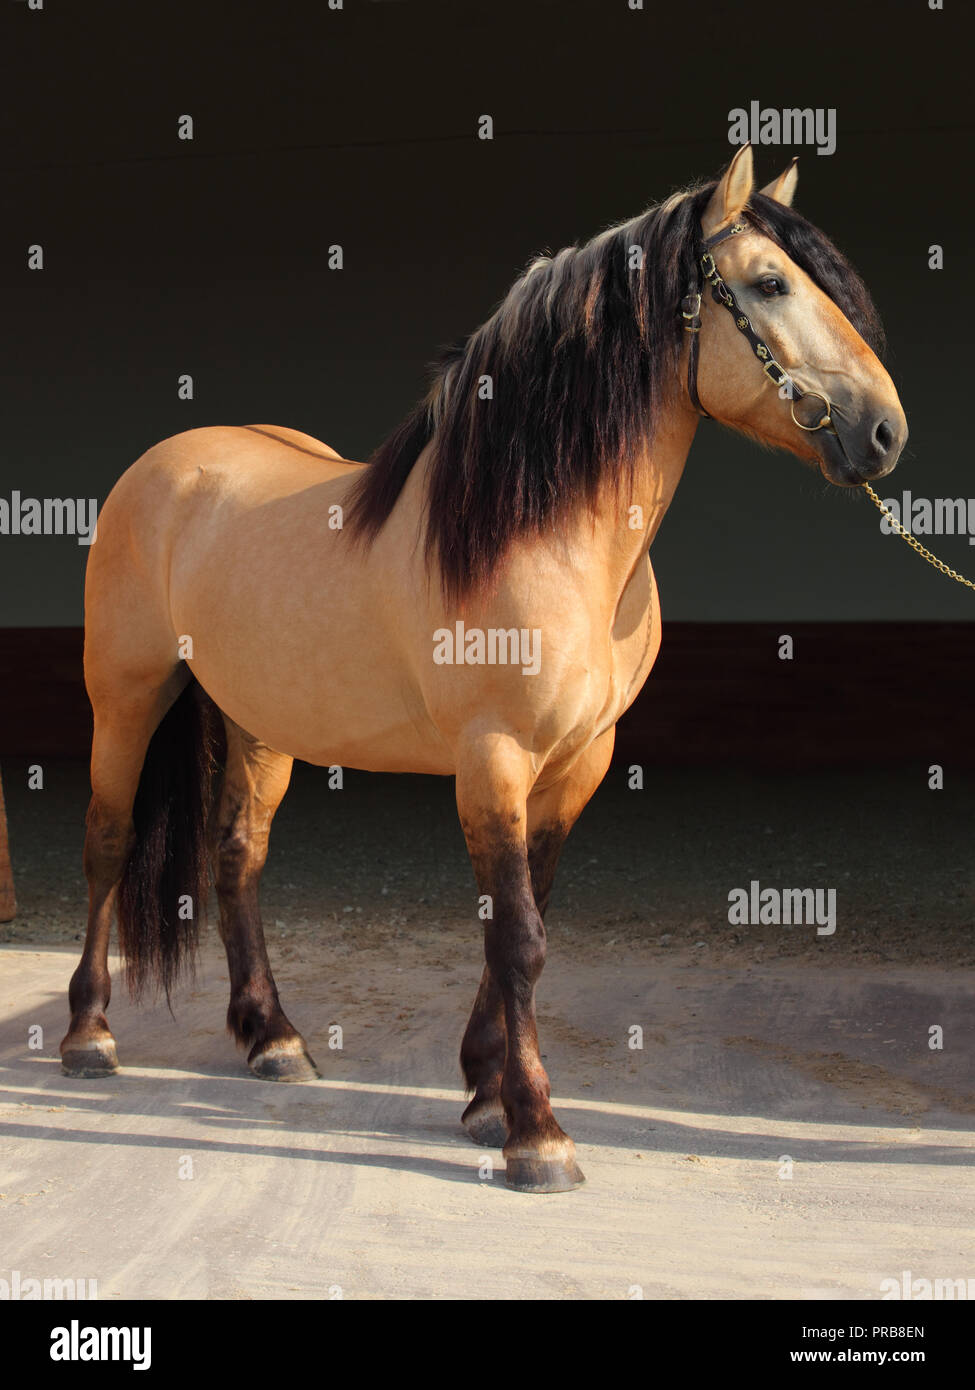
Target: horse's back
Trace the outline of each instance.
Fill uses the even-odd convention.
[[[214,512],[227,519],[234,512],[246,513],[315,488],[334,492],[339,500],[364,465],[345,460],[328,445],[301,432],[277,426],[204,426],[168,437],[146,451],[119,478],[99,512],[98,541],[91,553],[88,576],[117,559],[153,575],[168,567],[173,542],[187,535],[195,520]]]
[[[360,466],[345,459],[332,447],[313,437],[300,431],[287,427],[263,424],[253,424],[241,427],[255,433],[262,435],[275,442],[281,443],[314,457],[342,462],[348,467]]]
[[[283,485],[292,476],[299,485],[307,485],[331,476],[347,477],[364,465],[343,458],[329,445],[297,430],[271,425],[217,426],[195,428],[166,438],[143,453],[120,478],[106,503],[106,509],[116,494],[123,494],[129,507],[136,491],[149,495],[186,486],[186,480],[196,482],[209,469],[222,469],[242,481],[265,474]]]

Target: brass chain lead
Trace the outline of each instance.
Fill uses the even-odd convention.
[[[975,584],[951,568],[925,548],[913,535],[909,534],[900,522],[892,514],[869,483],[863,481],[861,485],[881,512],[888,520],[893,530],[900,536],[924,559],[942,573],[975,591]]]

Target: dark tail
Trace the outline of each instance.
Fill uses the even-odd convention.
[[[154,733],[145,758],[133,811],[135,843],[124,868],[118,896],[120,948],[125,959],[127,985],[135,998],[140,998],[149,986],[163,986],[168,1001],[180,974],[193,964],[201,924],[205,918],[209,884],[206,833],[216,740],[215,708],[194,679],[174,703]]]

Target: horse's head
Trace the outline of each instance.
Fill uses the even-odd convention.
[[[702,245],[695,255],[702,301],[697,321],[684,312],[698,348],[691,344],[691,361],[696,355],[697,395],[707,413],[771,446],[783,448],[817,464],[830,482],[848,487],[886,475],[894,468],[908,434],[905,416],[892,381],[874,351],[834,299],[816,283],[816,255],[823,263],[822,283],[830,283],[824,250],[855,279],[840,255],[808,223],[802,223],[811,274],[790,257],[762,215],[761,200],[749,207],[754,182],[751,146],[742,147],[719,182],[702,216]],[[790,207],[798,178],[795,162],[761,193],[776,204]],[[709,240],[713,261],[704,254]],[[769,368],[766,347],[775,361]]]

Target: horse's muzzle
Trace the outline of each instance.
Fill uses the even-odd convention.
[[[855,423],[834,408],[832,431],[822,430],[816,436],[820,457],[821,471],[829,481],[839,486],[854,486],[886,476],[894,469],[908,437],[907,424],[902,412],[889,410],[864,413]]]

